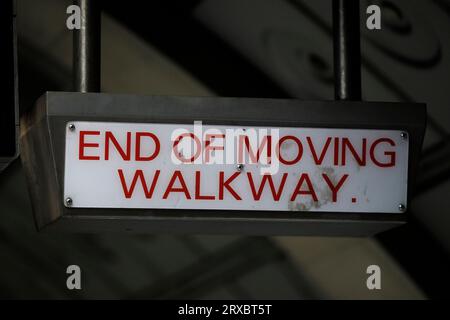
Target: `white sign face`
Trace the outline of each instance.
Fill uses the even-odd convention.
[[[66,133],[64,196],[65,205],[77,208],[141,208],[288,211],[401,213],[407,204],[408,139],[407,134],[400,131],[390,130],[266,127],[217,126],[196,124],[150,124],[106,122],[72,122],[67,124]]]

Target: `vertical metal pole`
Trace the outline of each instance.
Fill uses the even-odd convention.
[[[361,100],[361,63],[360,40],[359,0],[333,0],[333,29],[334,51],[335,98],[337,100]]]
[[[80,7],[81,19],[81,29],[75,30],[73,40],[73,70],[74,90],[81,92],[100,92],[100,65],[101,19],[100,0],[75,0],[74,4]]]

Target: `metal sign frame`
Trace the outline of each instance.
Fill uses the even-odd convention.
[[[37,228],[82,232],[116,231],[164,233],[168,232],[183,233],[211,233],[301,235],[336,235],[359,236],[369,235],[407,222],[407,212],[390,214],[380,213],[329,213],[305,212],[185,210],[161,209],[102,209],[68,208],[63,203],[65,136],[67,123],[73,121],[129,122],[144,123],[182,123],[191,124],[195,121],[201,121],[205,124],[222,125],[339,128],[401,130],[407,132],[409,147],[408,180],[408,202],[410,202],[424,134],[426,118],[426,104],[408,103],[346,101],[307,101],[279,99],[195,97],[144,96],[97,93],[48,92],[38,100],[33,112],[22,118],[21,129],[22,159],[29,183]]]

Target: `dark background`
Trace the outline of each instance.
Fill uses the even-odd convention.
[[[450,1],[446,0],[361,1],[362,84],[364,101],[415,101],[428,103],[428,125],[422,156],[420,172],[412,208],[412,221],[407,225],[370,238],[193,236],[101,234],[97,235],[38,234],[35,230],[25,181],[19,159],[15,161],[0,175],[0,298],[268,298],[415,299],[448,297],[450,236],[450,151],[448,134],[450,127]],[[330,0],[213,0],[191,1],[128,1],[103,1],[102,40],[102,91],[118,93],[286,98],[291,97],[312,100],[334,99]],[[72,34],[66,27],[66,8],[72,1],[50,0],[17,0],[19,90],[20,112],[25,113],[46,90],[71,90]],[[382,7],[382,30],[370,31],[365,28],[365,7],[376,3]],[[366,267],[377,263],[382,269],[382,291],[369,291],[366,287]],[[66,290],[66,266],[76,264],[82,268],[82,291]]]

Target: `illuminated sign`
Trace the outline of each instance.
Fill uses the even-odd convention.
[[[369,235],[404,223],[407,219],[425,129],[426,109],[424,104],[351,101],[306,101],[281,99],[145,96],[92,93],[48,92],[38,100],[35,107],[21,118],[21,156],[29,187],[37,228],[79,232],[121,231],[125,232],[202,233],[328,235]]]
[[[174,124],[99,122],[74,122],[67,122],[65,157],[65,173],[64,198],[67,206],[91,208],[142,208],[241,210],[352,212],[399,212],[399,205],[407,204],[408,145],[407,134],[401,131],[383,130],[264,127],[212,126]]]

